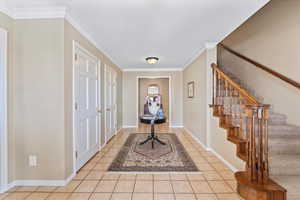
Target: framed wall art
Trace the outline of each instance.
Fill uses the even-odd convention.
[[[189,82],[187,86],[188,88],[188,98],[194,98],[194,81],[190,81],[192,82]]]

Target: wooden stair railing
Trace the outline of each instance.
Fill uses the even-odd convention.
[[[269,178],[268,142],[268,129],[269,105],[263,104],[241,87],[232,79],[223,72],[216,64],[212,64],[213,84],[213,97],[212,101],[213,115],[220,118],[220,126],[228,131],[228,140],[236,144],[237,146],[237,156],[246,162],[246,167],[245,172],[237,172],[235,175],[238,185],[238,193],[247,200],[286,200],[286,190],[277,184]]]
[[[221,47],[232,54],[252,64],[256,67],[274,76],[291,85],[297,88],[298,89],[300,89],[300,83],[291,79],[284,75],[280,73],[275,71],[268,67],[253,60],[235,51],[224,44],[220,43],[219,46],[220,47]]]

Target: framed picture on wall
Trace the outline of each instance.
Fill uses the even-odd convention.
[[[194,98],[194,81],[192,81],[188,83],[188,98]]]

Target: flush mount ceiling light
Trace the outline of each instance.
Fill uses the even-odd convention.
[[[149,64],[156,64],[158,62],[159,58],[155,57],[147,57],[146,60]]]

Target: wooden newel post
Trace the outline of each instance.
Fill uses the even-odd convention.
[[[268,150],[268,127],[269,109],[269,105],[246,105],[247,125],[247,151],[248,157],[246,165],[246,169],[248,176],[248,181],[255,182],[261,184],[267,184],[269,179],[269,173]]]

